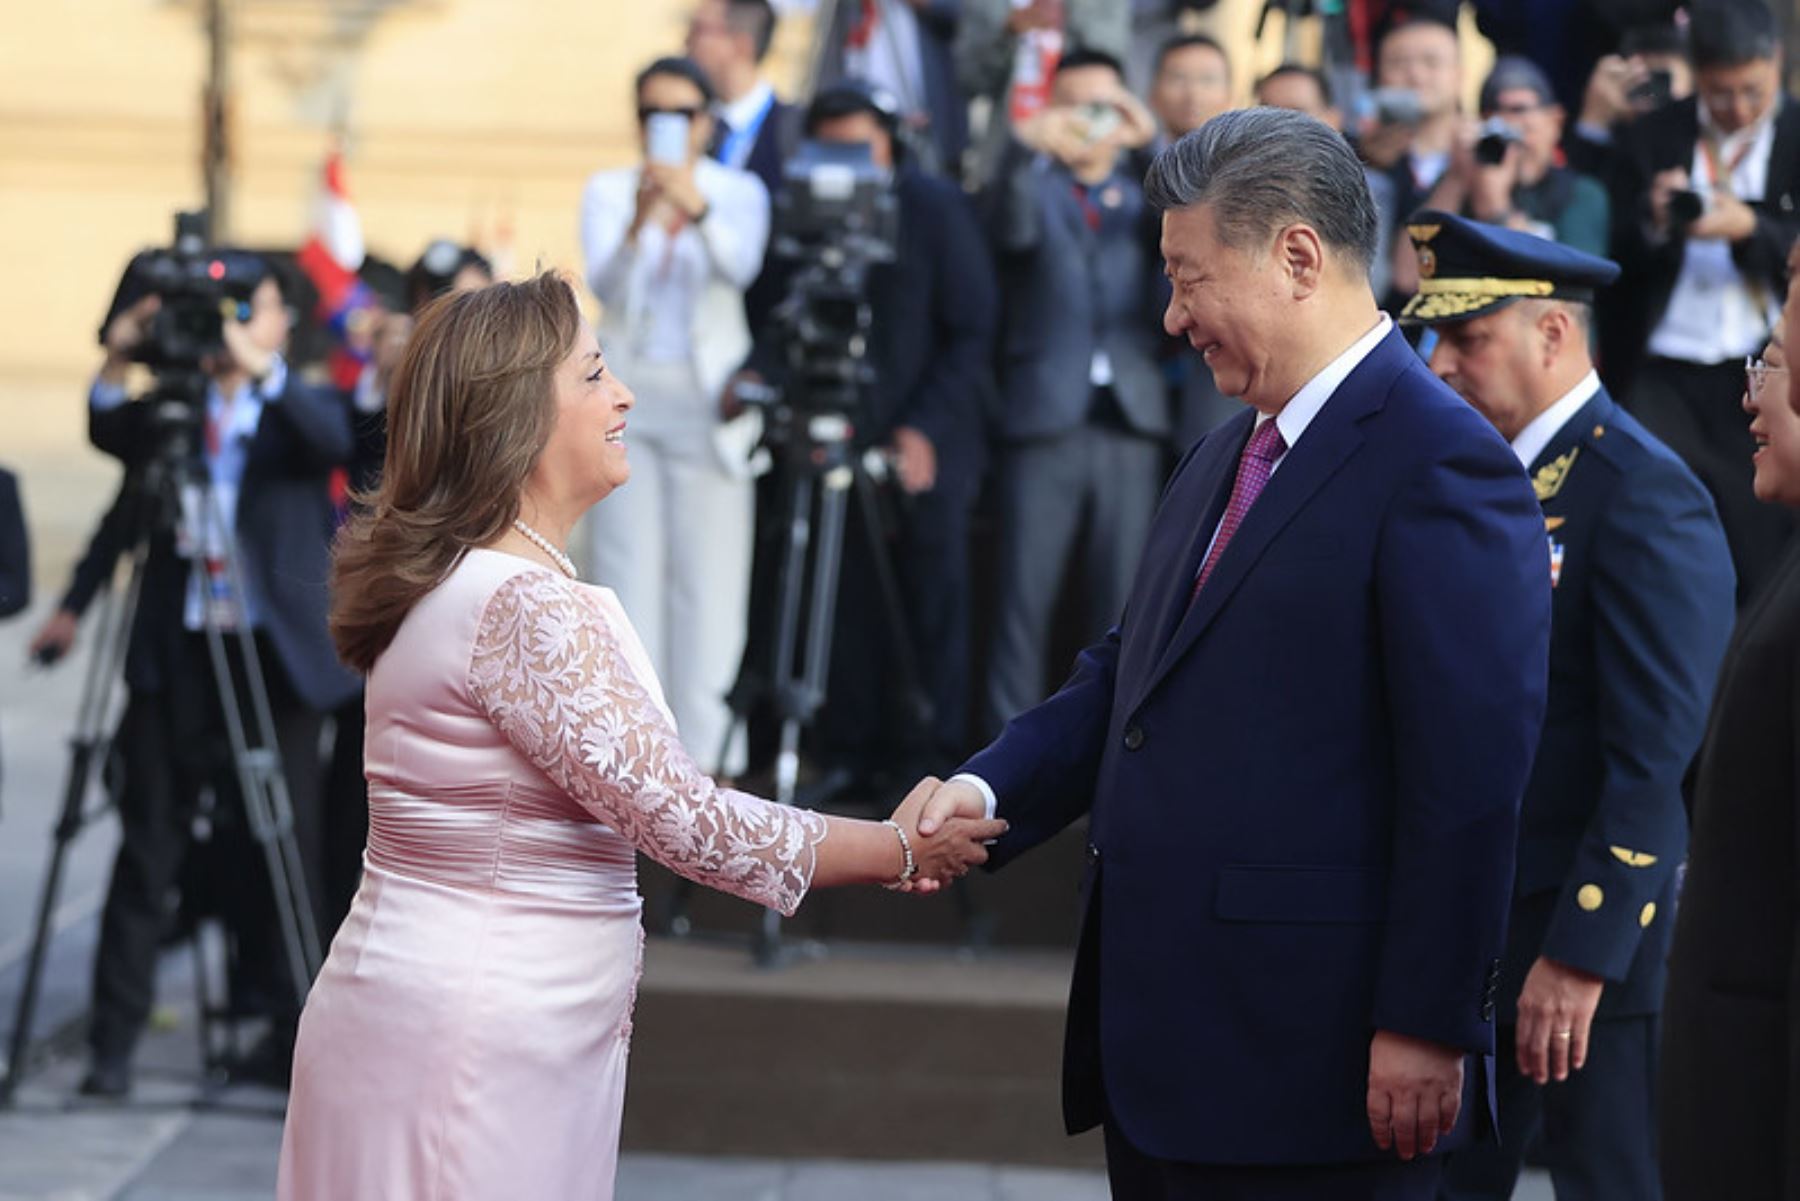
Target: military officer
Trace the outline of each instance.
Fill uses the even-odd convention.
[[[1661,1197],[1653,1150],[1655,1049],[1677,874],[1688,836],[1680,782],[1697,748],[1734,613],[1733,568],[1713,502],[1687,466],[1611,400],[1595,373],[1589,349],[1593,295],[1619,275],[1616,264],[1519,232],[1427,209],[1409,222],[1422,281],[1402,320],[1432,326],[1431,368],[1507,437],[1532,480],[1543,509],[1553,594],[1549,691],[1545,729],[1523,801],[1507,948],[1497,979],[1499,1139],[1450,1156],[1441,1197],[1508,1199],[1526,1142],[1540,1128],[1558,1197],[1650,1201]]]

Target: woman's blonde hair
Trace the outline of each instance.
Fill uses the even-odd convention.
[[[518,515],[521,492],[553,429],[556,409],[554,375],[575,344],[582,320],[571,283],[552,271],[520,283],[504,283],[443,296],[425,310],[393,377],[386,414],[388,440],[382,477],[374,493],[358,497],[358,510],[338,534],[334,550],[330,628],[339,656],[349,666],[365,674],[390,643],[412,606],[442,581],[468,548],[488,544],[502,535]]]

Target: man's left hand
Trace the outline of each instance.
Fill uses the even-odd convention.
[[[894,429],[893,442],[896,462],[895,469],[902,488],[909,494],[917,494],[929,491],[935,486],[936,465],[935,447],[927,436],[913,427],[901,426]]]
[[[1572,1070],[1580,1070],[1586,1062],[1591,1024],[1604,988],[1604,978],[1541,956],[1529,970],[1518,1001],[1518,1020],[1515,1037],[1517,1062],[1521,1074],[1544,1086],[1552,1076],[1559,1081],[1566,1080]]]
[[[1737,198],[1721,192],[1714,192],[1710,206],[1704,214],[1687,227],[1687,236],[1691,239],[1716,239],[1735,242],[1751,237],[1756,229],[1755,213],[1747,204]]]
[[[1461,1049],[1388,1031],[1377,1031],[1371,1042],[1367,1113],[1373,1139],[1382,1150],[1394,1149],[1403,1161],[1431,1153],[1439,1137],[1452,1131],[1461,1108],[1465,1053]]]

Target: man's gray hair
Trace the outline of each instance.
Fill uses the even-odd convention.
[[[1378,237],[1377,215],[1362,165],[1342,135],[1311,116],[1290,110],[1260,107],[1222,113],[1159,153],[1148,173],[1144,185],[1149,202],[1163,211],[1205,204],[1210,208],[1219,240],[1237,249],[1260,245],[1280,227],[1302,221],[1317,231],[1326,246],[1367,274],[1375,256]]]

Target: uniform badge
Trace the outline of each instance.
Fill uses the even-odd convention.
[[[1564,559],[1565,547],[1551,535],[1548,539],[1550,558],[1550,579],[1553,590],[1558,586]]]
[[[1109,184],[1101,193],[1099,198],[1102,206],[1108,209],[1117,209],[1122,205],[1124,197],[1121,188],[1116,184]]]
[[[1533,480],[1534,491],[1538,500],[1542,502],[1554,498],[1566,481],[1569,472],[1579,453],[1580,447],[1576,447],[1565,454],[1546,464],[1535,473]]]

